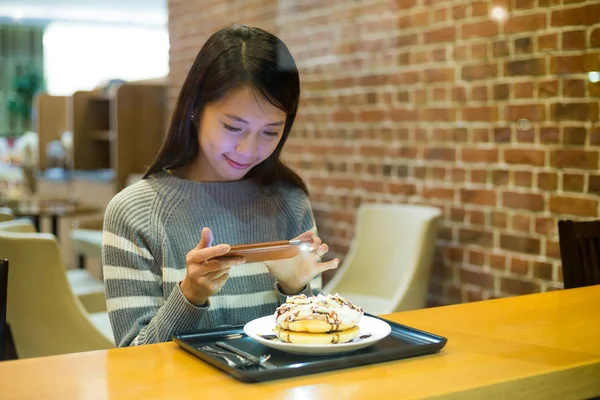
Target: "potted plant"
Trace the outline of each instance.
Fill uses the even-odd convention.
[[[27,131],[31,130],[33,99],[36,94],[43,88],[43,79],[40,73],[36,69],[31,66],[27,66],[17,73],[12,82],[12,91],[9,95],[7,103],[10,129],[8,140],[12,141]]]

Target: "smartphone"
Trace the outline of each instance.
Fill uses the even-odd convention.
[[[219,256],[214,257],[211,259],[217,259],[241,256],[245,257],[247,263],[260,262],[292,258],[304,251],[309,252],[313,241],[312,239],[304,240],[297,239],[295,240],[288,240],[241,245],[232,246],[229,252]]]

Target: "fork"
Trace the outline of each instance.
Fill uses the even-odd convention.
[[[231,352],[220,351],[209,346],[202,346],[201,349],[208,353],[219,356],[226,361],[229,366],[240,369],[241,368],[245,368],[258,367],[265,362],[270,358],[270,354],[261,356],[257,361],[252,361],[246,358]],[[237,363],[231,360],[229,356],[233,356],[239,360]]]

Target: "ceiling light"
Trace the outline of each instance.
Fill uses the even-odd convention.
[[[588,73],[588,78],[589,82],[593,83],[597,83],[600,82],[600,72],[598,71],[592,71]]]
[[[507,16],[507,13],[505,8],[497,6],[498,7],[494,7],[491,12],[491,17],[494,19],[499,20],[497,21],[505,20]]]

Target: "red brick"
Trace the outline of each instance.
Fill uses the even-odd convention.
[[[416,192],[416,187],[414,184],[408,183],[399,183],[393,182],[389,184],[390,192],[392,194],[396,195],[400,194],[405,195],[414,195]]]
[[[591,199],[576,197],[555,195],[550,198],[549,208],[551,212],[561,214],[566,214],[587,217],[594,217],[597,215],[598,207],[598,199]]]
[[[423,36],[425,44],[435,43],[454,42],[456,39],[456,27],[453,25],[447,27],[439,28],[429,31],[424,32]]]
[[[468,121],[496,121],[498,118],[498,111],[496,106],[482,106],[478,107],[466,107],[462,108],[462,112],[463,120]]]
[[[482,205],[496,205],[496,201],[497,195],[496,191],[490,190],[477,190],[461,189],[461,201],[464,203]]]
[[[513,85],[515,98],[530,98],[534,97],[534,88],[535,86],[533,82],[518,82]]]
[[[528,234],[530,233],[531,229],[532,220],[530,216],[526,215],[513,215],[511,221],[511,227],[513,231],[522,232]]]
[[[544,75],[546,72],[545,63],[544,59],[540,58],[532,58],[534,59],[521,60],[507,61],[505,64],[505,74],[508,76],[535,76]]]
[[[502,277],[500,281],[500,287],[501,291],[508,294],[521,295],[527,294],[538,293],[541,291],[541,287],[536,283],[527,280],[514,278]]]
[[[558,183],[558,178],[555,172],[544,172],[538,173],[537,180],[539,189],[549,191],[553,191],[557,189]]]
[[[493,245],[493,234],[486,230],[481,230],[461,228],[459,230],[459,241],[464,244],[474,245],[478,245],[486,247],[489,247]]]
[[[551,236],[555,234],[556,225],[557,223],[555,219],[551,217],[537,217],[535,221],[535,232],[542,235],[547,236]]]
[[[363,111],[361,112],[359,117],[361,121],[368,122],[377,122],[382,121],[386,119],[386,113],[385,111],[377,110],[373,110],[369,111]]]
[[[503,255],[499,254],[491,254],[490,257],[490,267],[496,270],[505,271],[506,269],[507,262],[507,258]]]
[[[567,192],[571,191],[572,192],[583,192],[584,186],[584,174],[574,174],[564,173],[562,179],[562,187],[563,191]]]
[[[500,237],[500,247],[507,250],[512,251],[520,252],[528,254],[539,254],[540,250],[540,243],[539,239],[534,238],[527,236],[517,236],[513,235],[501,234]]]
[[[510,257],[509,262],[509,271],[514,274],[519,274],[525,276],[529,275],[530,267],[531,263],[528,260],[516,257]]]
[[[482,86],[474,86],[471,91],[471,100],[478,101],[486,101],[488,98],[488,86],[484,85],[480,85]],[[497,112],[496,111],[495,107],[487,107],[487,109],[491,109],[493,108],[495,114]],[[464,109],[463,111],[463,116],[464,114]]]
[[[493,227],[500,228],[506,228],[508,219],[507,214],[506,214],[502,212],[496,211],[491,213],[491,224]]]
[[[531,104],[527,105],[507,105],[505,109],[505,116],[507,121],[511,121],[515,122],[523,118],[528,119],[531,121],[541,121],[545,119],[545,108],[543,104]]]
[[[498,149],[468,148],[462,148],[462,161],[466,163],[492,163],[497,162],[498,158]]]
[[[598,167],[598,152],[596,151],[561,149],[563,150],[554,150],[551,154],[551,165],[555,167],[564,168],[572,168],[591,169],[596,170]]]
[[[468,260],[469,264],[477,266],[483,266],[485,263],[485,253],[481,251],[471,250],[468,253]]]
[[[557,97],[559,89],[559,81],[555,79],[550,80],[540,81],[538,84],[538,95],[543,98]]]
[[[509,184],[510,179],[510,175],[509,171],[505,170],[494,170],[492,173],[492,182],[493,182],[495,186],[505,186]]]
[[[488,43],[476,43],[471,46],[471,59],[487,59],[489,51],[488,50]]]
[[[533,211],[543,211],[544,207],[544,197],[540,194],[529,194],[513,192],[506,192],[502,194],[502,206],[515,209],[523,209]]]
[[[455,20],[460,20],[465,18],[467,14],[467,6],[463,4],[457,4],[459,5],[454,5],[452,8],[452,19]]]
[[[461,268],[459,271],[459,278],[462,283],[475,285],[483,288],[492,289],[494,286],[494,278],[492,275],[481,272],[476,272]]]
[[[424,72],[424,78],[425,82],[453,82],[455,78],[455,69],[450,67],[446,68],[440,68],[426,69]]]
[[[546,13],[538,13],[536,14],[530,14],[519,16],[510,16],[506,21],[504,28],[504,34],[521,34],[527,32],[543,31],[546,26]]]
[[[470,224],[473,225],[485,226],[486,224],[486,216],[485,212],[479,211],[469,211],[467,214],[467,219]]]
[[[550,74],[582,74],[591,71],[597,70],[600,63],[598,60],[598,54],[585,54],[569,55],[552,57],[550,61]]]
[[[558,50],[558,35],[554,33],[544,34],[539,36],[537,40],[538,40],[538,51],[551,51]]]
[[[466,66],[462,68],[462,79],[469,81],[487,79],[494,78],[498,76],[498,69],[496,64],[480,64],[482,65],[470,66]]]
[[[582,79],[571,79],[563,81],[563,94],[565,97],[584,98],[586,93],[586,81]]]
[[[545,153],[543,150],[525,149],[514,149],[506,148],[503,153],[504,157],[504,161],[509,164],[531,165],[536,166],[543,166],[545,163]]]
[[[425,151],[424,158],[428,160],[453,161],[456,159],[456,149],[452,148],[430,148]]]
[[[553,267],[551,263],[537,261],[533,263],[533,273],[534,277],[541,279],[547,280],[551,280],[553,275]]]
[[[471,15],[472,17],[476,17],[487,16],[489,12],[489,1],[485,0],[481,1],[471,1]]]
[[[596,28],[591,31],[590,41],[591,47],[596,48],[600,48],[600,27]]]
[[[496,36],[498,33],[498,25],[496,21],[489,20],[481,22],[468,23],[463,25],[461,31],[461,35],[460,35],[462,39],[479,38],[487,38]]]
[[[583,103],[579,102],[575,103],[560,103],[552,104],[550,112],[553,119],[559,121],[575,121],[579,122],[586,121],[597,121],[598,119],[599,111],[598,102],[594,101],[594,102]]]
[[[355,120],[355,115],[353,112],[345,111],[338,111],[333,114],[333,118],[334,122],[354,122]]]
[[[562,32],[562,50],[582,50],[586,49],[586,30],[575,30],[573,31]]]
[[[510,86],[507,84],[495,84],[493,87],[493,98],[496,100],[507,100],[510,96]]]
[[[430,199],[434,199],[453,200],[455,196],[455,189],[451,188],[437,187],[431,187],[427,186],[429,187],[424,187],[420,194],[424,198]]]
[[[593,193],[599,195],[600,195],[600,175],[590,175],[589,179],[589,183],[587,192],[589,193]]]
[[[554,27],[573,26],[589,26],[598,22],[598,17],[600,14],[600,3],[593,3],[581,7],[571,8],[564,8],[551,12],[550,24]]]
[[[560,248],[559,243],[558,241],[550,240],[546,240],[546,251],[545,256],[551,258],[559,259],[560,257]]]
[[[559,143],[560,135],[559,128],[554,128],[549,127],[545,128],[541,128],[540,131],[540,143]]]
[[[530,171],[513,171],[513,177],[512,181],[515,186],[524,187],[528,187],[528,188],[532,186],[533,178],[533,173]]]
[[[520,0],[516,2],[515,7],[516,10],[529,9],[534,8],[536,4],[536,0]]]

